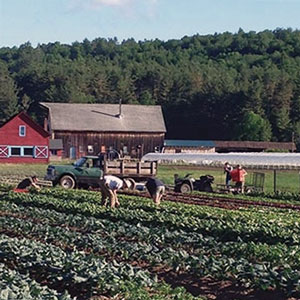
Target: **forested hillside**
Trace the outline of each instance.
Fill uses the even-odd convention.
[[[296,141],[300,134],[300,32],[287,29],[277,29],[273,31],[267,30],[259,33],[240,30],[237,34],[225,33],[205,36],[197,35],[176,40],[161,41],[157,40],[135,42],[132,38],[119,43],[116,39],[105,39],[99,38],[92,41],[75,42],[71,45],[56,43],[43,44],[33,48],[29,43],[14,48],[0,48],[0,120],[3,122],[18,111],[26,108],[33,117],[38,117],[40,113],[39,102],[117,103],[121,97],[123,103],[144,104],[150,105],[157,104],[162,105],[168,131],[167,138],[291,141],[293,135]]]

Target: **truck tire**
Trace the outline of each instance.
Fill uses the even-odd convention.
[[[66,175],[62,176],[59,182],[62,187],[66,189],[74,189],[76,185],[75,181],[73,177],[69,175]]]
[[[185,183],[183,183],[180,187],[180,192],[183,193],[190,193],[192,190],[189,184]]]

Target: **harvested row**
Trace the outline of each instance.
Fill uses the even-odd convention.
[[[223,197],[219,195],[211,196],[210,194],[206,195],[197,193],[187,194],[177,193],[169,191],[164,195],[163,200],[168,201],[178,202],[187,204],[202,205],[234,210],[242,208],[255,207],[264,207],[282,209],[288,209],[298,211],[300,211],[300,205],[296,204],[285,203],[281,203],[273,201],[261,201],[246,199],[239,199],[233,196],[234,197],[226,196],[228,197]],[[126,191],[121,192],[126,195],[138,195],[146,198],[150,198],[147,193],[142,193]]]

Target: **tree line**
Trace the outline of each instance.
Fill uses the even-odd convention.
[[[245,32],[241,29],[236,33],[225,32],[220,34],[187,36],[166,41],[156,40],[136,41],[130,38],[119,43],[116,38],[110,39],[98,38],[92,41],[75,42],[70,45],[57,43],[41,44],[33,48],[29,42],[17,47],[0,47],[0,124],[19,111],[26,110],[37,120],[41,114],[40,102],[95,103],[117,103],[121,98],[123,103],[162,106],[167,127],[167,137],[179,139],[244,140],[263,141],[291,141],[293,136],[297,142],[300,136],[300,30],[279,29],[259,32]]]

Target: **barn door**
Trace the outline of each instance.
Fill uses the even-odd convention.
[[[35,146],[34,149],[34,157],[37,158],[48,158],[48,147],[46,146]]]
[[[9,150],[8,146],[0,146],[0,158],[7,158],[9,155]]]
[[[72,146],[71,148],[70,146],[70,159],[76,159],[76,147]]]

